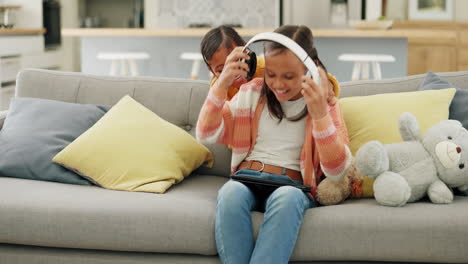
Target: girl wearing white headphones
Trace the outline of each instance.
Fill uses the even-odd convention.
[[[316,187],[325,176],[337,181],[343,178],[351,164],[352,157],[348,147],[348,135],[337,101],[340,86],[332,75],[327,74],[314,46],[312,32],[305,26],[286,26],[279,27],[275,32],[294,41],[295,48],[285,42],[280,43],[274,41],[264,43],[265,65],[264,78],[256,78],[241,86],[239,93],[230,101],[226,101],[227,89],[239,75],[245,77],[250,69],[244,61],[250,59],[240,46],[231,52],[217,81],[211,89],[199,115],[197,130],[197,137],[201,142],[226,144],[232,148],[231,172],[266,179],[299,183],[311,187],[311,192],[306,194],[297,188],[289,186],[279,187],[267,197],[260,198],[245,185],[237,181],[230,180],[219,190],[215,226],[216,245],[222,263],[287,263],[293,251],[303,218],[307,209],[317,206],[316,197]],[[254,210],[264,211],[264,218],[255,242],[253,235],[251,213]],[[319,71],[314,73],[315,81],[305,72],[315,70],[315,66],[311,67],[311,62],[318,66]],[[306,58],[299,58],[299,54],[305,54]]]

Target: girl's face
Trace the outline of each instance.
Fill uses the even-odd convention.
[[[218,77],[221,73],[224,67],[224,66],[226,59],[233,49],[229,49],[223,46],[220,46],[216,51],[208,62],[210,66],[210,69],[215,76]]]
[[[304,74],[306,69],[302,62],[298,59],[296,55],[287,49],[282,50],[276,49],[274,50],[267,50],[265,53],[265,81],[268,87],[275,95],[279,102],[291,101],[296,100],[302,97],[301,90],[302,77]]]

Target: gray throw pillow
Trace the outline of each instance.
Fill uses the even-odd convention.
[[[449,119],[459,120],[467,130],[468,128],[468,91],[457,88],[457,90],[449,108]],[[456,88],[446,80],[435,74],[431,72],[428,72],[419,90],[435,90],[451,88]]]
[[[4,125],[0,132],[0,175],[10,177],[58,182],[74,184],[90,185],[91,183],[78,175],[52,162],[52,158],[74,140],[98,121],[110,108],[106,106],[88,105],[34,98],[13,98]]]

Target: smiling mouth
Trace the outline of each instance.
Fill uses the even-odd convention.
[[[285,90],[275,90],[276,93],[281,94],[285,94],[290,91],[287,89]]]

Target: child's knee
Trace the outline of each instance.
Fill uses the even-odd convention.
[[[249,201],[251,196],[253,196],[252,192],[251,191],[248,187],[241,183],[233,180],[230,180],[222,186],[218,193],[218,205],[221,203],[228,205],[241,204],[247,201]]]
[[[270,202],[279,206],[283,206],[287,207],[297,205],[304,205],[307,200],[305,195],[302,190],[299,189],[291,186],[282,186],[273,192],[269,198]]]

